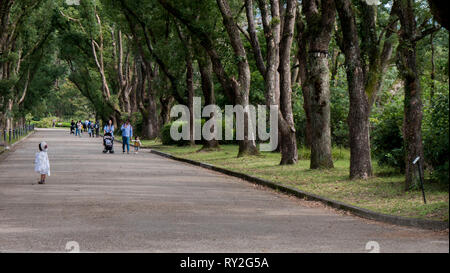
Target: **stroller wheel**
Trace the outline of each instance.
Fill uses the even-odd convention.
[[[103,153],[107,153],[107,150],[103,150]]]
[[[110,153],[113,154],[114,152],[114,150],[110,150]]]

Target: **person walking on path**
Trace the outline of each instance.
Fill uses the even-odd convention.
[[[142,144],[138,136],[137,135],[133,141],[132,139],[133,145],[134,143],[134,148],[135,154],[137,154]]]
[[[132,138],[133,134],[133,130],[129,119],[127,119],[126,123],[122,125],[121,129],[122,133],[123,152],[124,154],[125,152],[125,147],[127,147],[127,152],[129,155],[129,151],[130,139]]]
[[[95,125],[93,121],[90,123],[90,129],[91,133],[90,135],[93,139],[95,136]]]
[[[82,129],[82,125],[81,121],[78,121],[76,125],[76,136],[77,136],[81,137]]]
[[[95,136],[98,137],[99,137],[99,131],[100,125],[98,120],[97,119],[94,126],[95,132]]]
[[[89,137],[94,137],[93,123],[90,121],[88,123],[88,131]]]
[[[35,158],[35,171],[39,173],[40,175],[40,180],[37,184],[45,184],[45,180],[47,175],[50,176],[50,166],[47,152],[48,148],[48,145],[44,141],[39,144],[39,149],[40,151],[36,153]]]
[[[76,125],[74,121],[74,120],[71,121],[70,134],[75,134],[75,131]]]

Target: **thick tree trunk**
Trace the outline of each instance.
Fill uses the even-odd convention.
[[[297,34],[296,38],[297,42],[298,50],[296,55],[299,62],[299,69],[298,78],[301,86],[303,101],[303,107],[305,114],[305,118],[306,122],[305,127],[305,137],[304,142],[306,147],[311,147],[312,139],[311,114],[310,105],[311,105],[310,98],[310,90],[309,85],[305,84],[307,80],[307,50],[306,41],[305,26],[302,20],[301,16],[297,16],[296,22]],[[298,7],[297,12],[300,13],[300,9]]]
[[[328,64],[328,50],[335,19],[335,12],[334,1],[330,0],[323,0],[319,2],[310,0],[304,0],[303,7],[306,17],[306,38],[309,46],[307,54],[307,59],[306,80],[303,85],[305,86],[309,96],[309,106],[311,122],[311,157],[310,166],[312,169],[321,168],[333,168],[331,141],[330,108],[330,78]]]
[[[156,109],[156,105],[155,103],[154,107],[149,107],[148,113],[144,114],[143,115],[143,120],[142,137],[146,139],[153,139],[157,137],[158,135],[158,125]]]
[[[417,166],[413,164],[414,159],[419,156],[422,164],[418,165],[423,168],[423,151],[421,131],[422,115],[423,117],[422,106],[420,81],[418,76],[416,58],[416,24],[414,10],[413,6],[414,4],[412,0],[397,0],[398,5],[397,14],[399,17],[401,26],[400,39],[397,54],[398,52],[397,65],[404,82],[405,95],[404,98],[404,118],[403,129],[404,145],[406,154],[405,159],[405,190],[409,190],[412,184],[418,182],[420,178],[417,170]],[[420,173],[423,173],[423,169]]]
[[[365,91],[365,78],[358,38],[358,31],[356,25],[356,21],[353,9],[349,0],[335,0],[343,34],[343,51],[345,55],[345,59],[350,102],[348,119],[350,144],[350,178],[353,179],[357,178],[366,179],[372,175],[372,170],[369,131],[369,101]]]
[[[212,74],[212,64],[210,60],[209,56],[205,55],[197,58],[200,72],[201,76],[201,84],[203,93],[205,100],[205,105],[215,105],[215,99],[214,86]],[[217,139],[217,135],[214,135],[212,140],[205,140],[203,145],[200,150],[212,150],[219,149],[219,143]],[[215,115],[211,114],[210,120],[215,123]]]
[[[163,96],[165,95],[161,95],[159,99],[160,101],[161,108],[160,113],[160,122],[159,127],[161,128],[166,124],[170,122],[170,111],[174,100],[173,96],[169,95]]]
[[[234,93],[235,103],[242,106],[245,110],[248,107],[249,103],[250,79],[251,75],[246,52],[243,43],[241,39],[239,30],[234,19],[229,5],[226,0],[216,0],[222,15],[223,22],[229,37],[231,45],[233,49],[235,57],[238,59],[238,80],[231,78]],[[259,153],[257,149],[255,139],[254,141],[255,136],[250,136],[248,131],[249,125],[249,116],[247,110],[244,114],[244,140],[239,140],[239,148],[238,157],[249,155],[255,155]]]
[[[8,131],[13,129],[13,121],[12,114],[13,104],[13,100],[9,98],[7,106],[6,121],[6,130]]]
[[[364,77],[362,71],[359,67],[353,67],[348,63],[347,75],[350,99],[350,106],[348,118],[348,122],[350,139],[350,179],[366,179],[372,175],[371,152],[370,148],[369,127],[369,103],[365,92],[364,83]]]
[[[149,139],[153,139],[157,137],[159,132],[158,123],[157,112],[157,108],[155,94],[151,84],[152,82],[152,78],[149,71],[147,71],[147,91],[145,95],[144,102],[144,107],[141,111],[143,118],[143,126],[142,130],[143,138]],[[145,68],[149,70],[149,67]]]
[[[131,113],[134,113],[138,111],[138,104],[136,90],[135,85],[129,95],[131,108]]]
[[[331,145],[330,107],[329,71],[327,54],[316,52],[309,52],[309,76],[307,84],[310,85],[311,119],[312,136],[311,137],[311,152],[310,167],[311,169],[324,168],[333,168]]]
[[[249,118],[249,112],[244,109],[248,109],[249,103],[248,92],[247,95],[239,96],[236,97],[236,105],[241,105],[244,110],[244,124],[243,128],[244,132],[243,131],[244,140],[238,140],[239,148],[237,157],[241,157],[249,155],[255,155],[260,154],[256,146],[255,137],[251,135],[251,129],[249,133],[249,126],[256,126],[251,124],[251,120]]]

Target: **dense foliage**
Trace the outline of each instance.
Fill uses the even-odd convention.
[[[282,75],[292,74],[290,87],[277,86],[282,99],[291,94],[291,101],[278,103],[282,109],[280,118],[289,125],[290,111],[288,106],[292,106],[292,127],[288,129],[295,132],[297,146],[314,147],[315,139],[311,137],[310,124],[321,124],[328,114],[317,110],[321,104],[329,107],[329,126],[332,146],[355,149],[350,128],[353,110],[360,106],[365,109],[370,123],[370,151],[380,165],[391,167],[399,172],[405,172],[406,151],[404,129],[406,108],[409,98],[406,94],[404,72],[400,70],[404,41],[401,16],[405,9],[395,10],[398,1],[383,0],[379,6],[370,6],[361,0],[332,1],[333,5],[326,5],[327,1],[314,1],[322,3],[323,14],[313,14],[308,11],[313,1],[280,1],[282,9],[279,16],[268,14],[270,29],[264,28],[264,7],[270,9],[275,1],[224,0],[182,1],[157,0],[81,1],[79,5],[69,5],[66,1],[28,0],[14,2],[3,19],[10,23],[1,29],[2,39],[0,61],[2,66],[0,82],[0,127],[4,128],[32,122],[40,126],[50,126],[50,121],[66,122],[83,119],[97,119],[104,122],[110,118],[117,124],[126,119],[131,119],[137,133],[145,138],[160,137],[165,144],[175,144],[168,134],[173,121],[169,116],[172,104],[188,104],[192,96],[200,96],[204,105],[208,96],[222,109],[225,105],[242,103],[234,90],[243,87],[247,63],[250,77],[248,90],[240,89],[241,95],[248,91],[248,103],[255,105],[268,103],[268,93],[276,89],[268,88],[267,72],[270,62],[270,33],[284,22],[284,13],[290,3],[297,4],[292,46],[288,50],[289,73]],[[416,58],[423,108],[422,135],[424,161],[427,172],[433,180],[448,182],[449,154],[449,49],[448,30],[440,27],[433,19],[426,0],[409,1],[413,4],[417,30]],[[343,16],[347,3],[355,15],[356,34],[360,51],[358,58],[364,74],[361,85],[369,105],[365,108],[350,100],[352,81],[345,36]],[[320,44],[326,52],[316,51],[315,39],[326,26],[317,26],[315,17],[331,13],[330,44]],[[327,71],[307,56],[318,53],[327,66]],[[319,82],[313,73],[328,73],[329,77],[325,82]],[[318,91],[327,87],[330,94],[328,98]],[[233,35],[234,26],[238,26],[238,35]],[[226,17],[227,5],[232,16]],[[291,164],[296,162],[296,155],[292,155]],[[224,18],[233,20],[229,26]],[[385,61],[381,59],[390,48]],[[8,39],[15,39],[12,44],[7,44]],[[279,147],[282,153],[286,155],[286,149]],[[283,39],[274,44],[284,45]],[[15,72],[7,75],[6,70]]]

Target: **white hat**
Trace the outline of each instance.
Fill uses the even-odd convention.
[[[48,146],[46,142],[44,141],[42,141],[39,145],[42,151],[46,152],[48,148]]]

